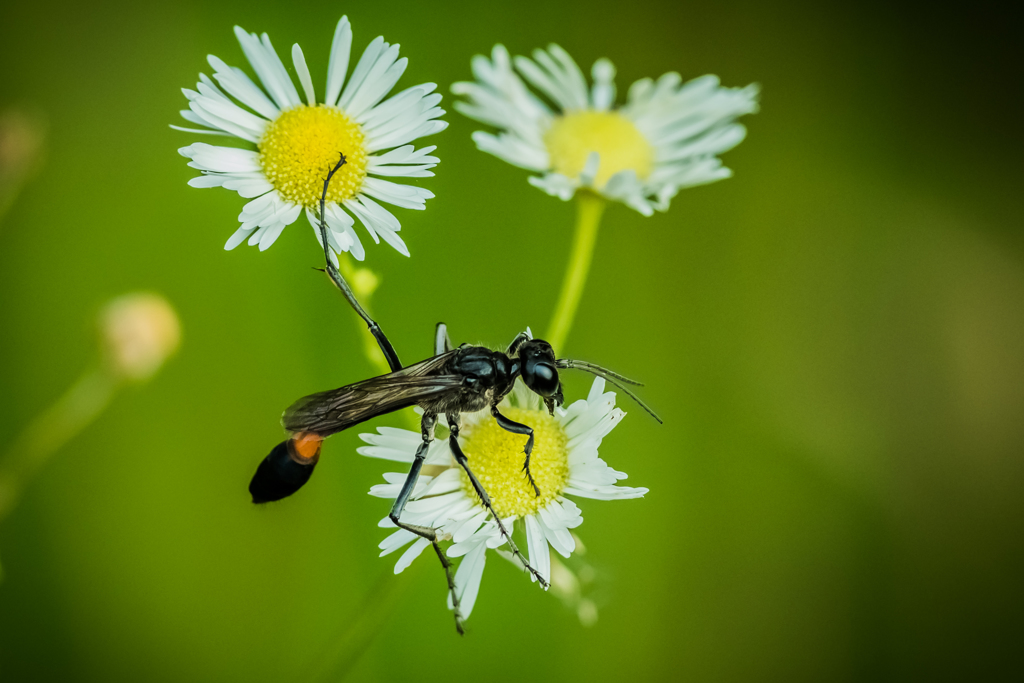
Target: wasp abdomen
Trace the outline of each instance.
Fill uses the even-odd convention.
[[[254,504],[279,500],[293,494],[308,481],[319,458],[321,439],[313,434],[299,434],[277,445],[260,464],[248,487]]]

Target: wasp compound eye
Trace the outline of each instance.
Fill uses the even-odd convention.
[[[253,502],[257,504],[280,500],[293,494],[308,481],[319,458],[320,448],[320,440],[315,438],[305,438],[301,436],[279,443],[260,464],[249,485],[249,489]]]
[[[528,388],[543,397],[550,397],[558,391],[559,387],[558,373],[553,364],[530,359],[524,364],[522,376]]]
[[[537,363],[533,365],[532,372],[535,382],[543,384],[549,384],[557,380],[557,373],[555,369],[552,365],[545,363]]]

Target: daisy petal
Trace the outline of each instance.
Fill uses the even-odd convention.
[[[262,83],[269,93],[271,98],[281,110],[299,104],[297,95],[293,98],[289,97],[289,87],[294,90],[285,72],[283,80],[276,67],[280,60],[275,63],[276,55],[272,58],[266,51],[256,35],[247,32],[239,26],[235,26],[234,30],[243,52]]]
[[[350,55],[352,36],[351,27],[347,16],[343,16],[337,25],[332,42],[331,52],[329,60],[325,102],[329,106],[335,106],[346,76]]]
[[[249,150],[209,145],[204,143],[195,143],[192,145],[179,149],[179,153],[191,159],[195,167],[206,171],[225,172],[237,172],[260,171],[257,153]]]
[[[547,541],[542,526],[537,518],[531,515],[525,518],[528,548],[530,563],[545,580],[550,579],[550,554]],[[536,582],[536,577],[531,574],[531,580]]]
[[[268,34],[263,32],[260,38],[266,57],[270,64],[279,85],[285,92],[288,104],[292,106],[300,103],[301,101],[291,79],[288,75],[283,63],[273,47]]]
[[[399,45],[392,45],[383,53],[370,70],[359,88],[352,95],[346,107],[346,112],[354,118],[358,119],[364,112],[380,102],[383,98],[393,87],[404,72],[408,62],[407,58],[397,59]]]
[[[363,83],[367,75],[376,62],[378,58],[389,46],[379,35],[367,47],[364,51],[341,95],[337,105],[343,109],[347,109],[348,104]]]
[[[480,543],[474,550],[467,554],[460,564],[455,577],[456,592],[460,601],[460,611],[463,618],[468,618],[471,614],[478,596],[486,561],[485,553],[487,545]],[[449,610],[454,608],[449,594]]]
[[[400,557],[394,568],[394,573],[398,574],[405,570],[422,552],[430,543],[426,538],[417,538],[410,548]]]
[[[407,545],[418,538],[415,534],[404,529],[397,529],[394,533],[387,537],[380,543],[378,547],[381,551],[379,556],[383,557]],[[388,518],[384,518],[388,523],[392,521]],[[394,523],[391,523],[392,528]]]
[[[247,238],[254,228],[248,228],[241,227],[229,238],[224,247],[225,250],[232,250],[240,244]]]
[[[258,86],[253,83],[247,74],[240,69],[231,67],[214,55],[208,55],[207,61],[214,70],[214,77],[227,93],[269,120],[276,118],[280,111]]]
[[[367,177],[364,181],[364,190],[366,194],[382,201],[404,208],[420,210],[424,210],[426,200],[434,197],[433,193],[423,188],[399,184],[377,178]]]
[[[611,61],[606,59],[598,59],[592,67],[592,76],[594,83],[591,89],[591,103],[594,109],[600,111],[608,111],[615,101],[616,87],[614,82],[615,68]]]
[[[292,46],[292,58],[295,69],[306,96],[308,106],[316,106],[315,92],[310,73],[300,46],[297,43]]]
[[[210,135],[231,137],[235,137],[233,134],[225,131],[200,129],[189,128],[177,126],[172,124],[169,127],[175,130],[192,133]]]

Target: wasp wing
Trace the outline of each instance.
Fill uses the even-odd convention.
[[[455,350],[409,366],[398,371],[332,390],[307,396],[299,400],[286,410],[283,417],[283,426],[291,432],[310,432],[325,437],[377,416],[415,405],[421,401],[437,397],[462,385],[463,377],[446,374],[430,374],[441,372]]]

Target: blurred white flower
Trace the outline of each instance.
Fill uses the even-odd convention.
[[[100,316],[100,326],[103,339],[107,367],[114,377],[135,381],[147,380],[154,375],[168,357],[176,351],[180,343],[181,333],[178,317],[173,308],[166,299],[156,294],[142,292],[124,295],[110,301],[102,310]]]
[[[25,182],[30,179],[41,164],[46,136],[46,125],[41,116],[30,111],[17,109],[0,110],[0,218],[13,202]]]
[[[397,233],[401,227],[397,218],[377,201],[408,209],[425,209],[425,201],[435,195],[426,189],[387,181],[384,177],[427,178],[440,160],[429,155],[436,147],[414,148],[409,142],[445,129],[435,83],[416,85],[384,100],[406,69],[407,58],[398,58],[399,46],[386,43],[381,36],[370,42],[346,83],[353,34],[347,17],[342,17],[334,33],[323,100],[318,101],[301,48],[295,43],[290,53],[302,90],[301,96],[265,32],[261,37],[235,26],[235,33],[263,89],[242,70],[210,55],[214,81],[202,73],[195,91],[184,89],[190,108],[181,112],[184,119],[207,128],[174,128],[188,132],[227,136],[255,144],[256,150],[196,143],[179,150],[202,175],[189,181],[193,187],[224,187],[252,199],[239,214],[241,225],[224,246],[231,250],[244,240],[265,251],[304,210],[320,242],[317,214],[326,176],[344,154],[346,162],[331,180],[325,208],[331,252],[350,252],[358,261],[364,259],[364,249],[352,225],[357,217],[377,244],[382,239],[408,257],[408,249]]]
[[[557,558],[552,557],[551,592],[557,597],[570,609],[575,612],[581,624],[586,627],[593,627],[598,620],[599,612],[597,605],[586,593],[596,574],[593,567],[579,558],[587,553],[580,538],[574,533],[573,537],[576,544],[576,551],[571,559],[578,565],[575,570]]]
[[[739,144],[745,136],[745,127],[735,122],[736,117],[757,111],[758,87],[722,88],[716,76],[706,75],[683,84],[678,73],[667,73],[657,80],[641,79],[630,87],[625,105],[616,108],[615,68],[608,59],[597,59],[591,70],[593,84],[588,87],[583,74],[569,54],[556,44],[533,52],[534,59],[518,56],[512,59],[500,43],[493,48],[491,59],[479,54],[471,60],[476,81],[453,83],[452,92],[467,97],[453,106],[464,115],[499,129],[498,135],[480,131],[472,134],[478,148],[514,165],[543,174],[529,178],[529,182],[549,194],[568,201],[580,187],[592,190],[610,199],[618,200],[648,216],[656,210],[664,211],[680,188],[712,182],[732,175],[716,156]],[[528,88],[524,80],[547,99],[543,99]]]
[[[472,469],[488,493],[495,511],[508,529],[518,519],[525,527],[530,564],[547,580],[553,580],[550,548],[568,558],[577,545],[571,530],[584,522],[579,507],[565,496],[611,500],[643,497],[649,490],[615,485],[627,475],[610,468],[597,454],[602,440],[626,414],[615,406],[615,394],[604,390],[604,379],[595,380],[588,397],[549,415],[538,397],[519,382],[503,404],[502,414],[534,428],[535,442],[529,466],[541,495],[537,497],[523,470],[525,436],[512,434],[498,426],[488,411],[464,414],[459,440]],[[455,576],[455,588],[463,618],[468,618],[474,606],[484,570],[486,548],[498,549],[506,543],[496,524],[481,503],[463,470],[456,464],[445,438],[432,442],[425,463],[425,472],[433,466],[434,476],[421,475],[400,519],[404,522],[438,529],[439,537],[454,541],[447,551],[448,557],[463,557]],[[376,434],[359,435],[368,444],[357,451],[366,456],[411,464],[421,439],[419,432],[381,426]],[[410,532],[400,528],[380,543],[382,557],[412,543],[399,559],[394,572],[401,573],[430,543]],[[371,488],[371,496],[396,499],[407,474],[396,472],[383,475],[387,483]],[[386,516],[378,526],[394,528],[393,522]]]

